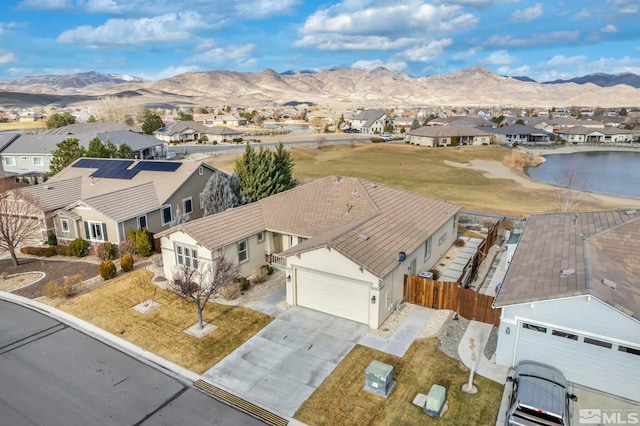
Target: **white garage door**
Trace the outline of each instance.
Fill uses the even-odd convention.
[[[297,304],[309,308],[366,324],[369,324],[369,287],[367,283],[347,279],[338,276],[305,269],[296,269],[296,284]]]
[[[555,366],[563,372],[569,381],[585,386],[623,397],[636,400],[640,399],[638,392],[638,383],[640,383],[640,348],[628,347],[604,340],[591,338],[583,335],[569,332],[560,329],[534,323],[520,322],[518,326],[518,338],[516,354],[516,364],[522,360],[534,360]]]

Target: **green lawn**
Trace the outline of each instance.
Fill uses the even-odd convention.
[[[403,425],[495,425],[504,386],[476,375],[474,381],[480,391],[474,396],[467,396],[460,391],[461,385],[467,381],[469,371],[458,360],[448,357],[437,348],[438,342],[436,338],[415,341],[405,355],[401,358],[359,345],[355,347],[322,384],[300,408],[294,418],[313,426],[346,424],[355,426],[376,425],[398,426]],[[373,359],[394,365],[394,378],[398,383],[387,399],[363,390],[365,369]],[[447,412],[441,418],[432,418],[411,402],[418,393],[427,394],[434,383],[445,387],[448,406]]]
[[[199,374],[203,373],[255,334],[274,319],[270,316],[245,308],[228,306],[209,302],[204,313],[204,320],[219,327],[201,340],[182,332],[197,321],[197,317],[195,307],[172,294],[159,288],[150,282],[151,273],[144,268],[121,276],[101,287],[74,299],[58,308],[95,325],[130,342]],[[152,297],[162,305],[146,313],[138,313],[132,307]]]

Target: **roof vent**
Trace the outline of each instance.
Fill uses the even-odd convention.
[[[577,226],[578,218],[579,220],[579,216],[580,215],[576,214],[575,213],[573,221],[573,225],[574,227]]]
[[[617,286],[615,282],[605,278],[603,278],[601,282],[602,282],[602,284],[614,290],[618,289],[617,288]]]
[[[377,188],[377,185],[374,183],[370,183],[370,187],[373,188]]]
[[[348,215],[352,207],[353,206],[347,203],[346,206],[346,215]]]
[[[561,277],[567,277],[576,273],[575,269],[571,268],[566,268],[568,269],[562,269],[561,272]]]
[[[367,241],[369,240],[369,236],[364,233],[360,233],[359,235],[360,239],[364,240],[362,241]]]
[[[341,176],[336,176],[336,183],[339,183],[341,179]]]
[[[634,215],[638,212],[635,210],[628,210],[624,212],[626,213],[624,214],[629,215]]]

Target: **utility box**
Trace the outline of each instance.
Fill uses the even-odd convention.
[[[420,271],[418,275],[419,277],[426,278],[432,280],[434,276],[432,272],[428,271]]]
[[[433,384],[427,396],[426,401],[424,408],[424,412],[428,414],[433,417],[439,417],[446,401],[446,390],[442,385]]]
[[[373,360],[365,370],[365,379],[364,390],[368,391],[381,396],[387,397],[395,385],[395,381],[393,379],[393,366],[379,361]]]

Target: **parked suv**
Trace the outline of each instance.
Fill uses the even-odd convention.
[[[568,383],[563,374],[556,368],[548,365],[532,361],[522,361],[516,368],[514,376],[507,377],[507,382],[512,382],[512,389],[509,401],[509,407],[506,414],[506,425],[512,426],[557,425],[570,425],[570,419],[569,400],[577,401],[576,396],[568,393],[567,387]]]

